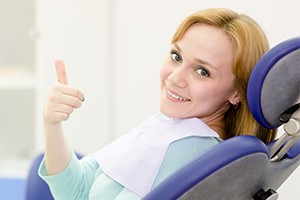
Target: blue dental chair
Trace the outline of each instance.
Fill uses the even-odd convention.
[[[247,97],[250,110],[255,119],[263,126],[270,129],[275,129],[282,125],[285,132],[279,139],[267,145],[257,138],[253,136],[239,136],[228,139],[211,148],[205,153],[192,161],[172,175],[151,191],[142,199],[147,200],[173,200],[177,199],[184,200],[248,200],[252,199],[257,200],[272,200],[277,199],[279,195],[276,191],[300,164],[300,110],[299,106],[300,88],[300,37],[295,37],[280,43],[271,49],[260,59],[252,73],[248,85]]]

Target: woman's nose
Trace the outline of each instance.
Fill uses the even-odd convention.
[[[186,69],[183,67],[179,67],[171,73],[168,77],[168,79],[172,84],[181,88],[183,88],[187,86],[187,79],[186,81],[187,76]]]

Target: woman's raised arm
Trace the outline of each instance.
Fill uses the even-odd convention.
[[[66,168],[70,161],[72,155],[72,150],[64,134],[62,125],[62,121],[66,121],[74,110],[75,109],[79,108],[84,100],[84,94],[76,88],[68,85],[65,65],[61,60],[57,60],[55,64],[56,73],[58,81],[53,88],[49,96],[44,112],[44,122],[45,144],[45,164],[47,171],[48,175],[54,175],[62,171]]]

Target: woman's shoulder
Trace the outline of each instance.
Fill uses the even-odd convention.
[[[221,138],[217,137],[203,137],[195,136],[191,136],[189,137],[183,138],[172,143],[169,147],[171,149],[177,150],[176,149],[188,151],[189,152],[194,151],[199,153],[221,142],[222,140]]]

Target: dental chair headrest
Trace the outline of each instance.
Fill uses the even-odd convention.
[[[300,92],[300,37],[295,37],[280,43],[269,50],[257,63],[249,79],[247,91],[247,98],[250,111],[256,120],[264,127],[270,129],[275,129],[284,123],[279,120],[281,114],[289,108],[299,102]]]

